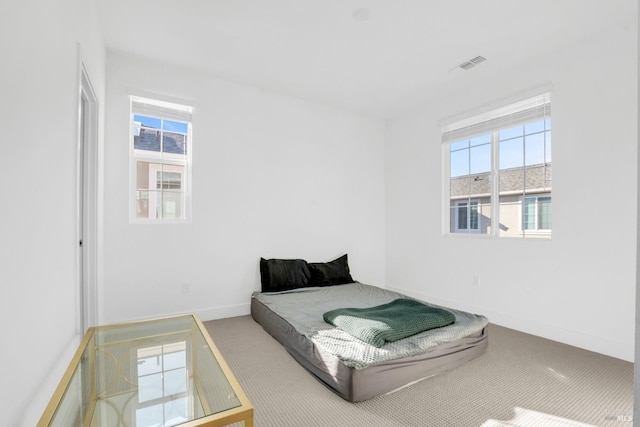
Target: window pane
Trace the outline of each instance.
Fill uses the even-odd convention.
[[[165,131],[169,131],[178,132],[185,134],[188,132],[188,127],[187,123],[167,120],[163,120],[163,128]]]
[[[511,178],[517,181],[515,177],[507,177],[507,180],[501,173],[501,193],[499,197],[499,221],[497,218],[495,221],[496,232],[498,236],[505,237],[519,237],[523,220],[522,204],[521,199],[521,193],[515,196],[512,191],[504,191],[503,189],[506,184],[503,184],[503,181],[510,181]],[[509,184],[513,186],[521,186],[522,180],[520,177],[520,184],[514,183]]]
[[[137,190],[136,201],[137,209],[136,218],[149,218],[149,192],[145,191]]]
[[[150,190],[149,183],[149,175],[150,163],[138,161],[137,164],[137,171],[136,186],[137,190]]]
[[[462,198],[459,196],[465,196],[466,199],[471,193],[472,195],[471,182],[469,175],[464,176],[451,178],[450,183],[450,196],[452,197],[452,201],[455,200],[459,200]]]
[[[177,190],[181,189],[182,174],[178,172],[162,171],[164,172],[157,171],[156,176],[156,189],[171,190]]]
[[[526,198],[524,204],[524,213],[523,218],[524,226],[524,230],[535,230],[535,226],[536,222],[535,220],[536,208],[536,198]]]
[[[475,232],[488,233],[490,226],[490,214],[491,206],[489,194],[491,193],[491,179],[490,174],[492,162],[491,135],[483,135],[469,140],[459,141],[449,146],[450,163],[449,192],[451,198],[450,203],[450,233],[462,233]],[[481,203],[476,197],[483,197],[486,202]],[[474,200],[470,200],[473,196]]]
[[[178,219],[182,218],[182,207],[184,204],[184,194],[180,192],[168,191],[162,191],[162,205],[161,207],[164,219]]]
[[[184,155],[187,153],[187,146],[186,144],[187,140],[185,135],[177,133],[164,132],[163,137],[163,152],[166,153]]]
[[[550,163],[551,161],[551,133],[552,132],[549,131],[545,132],[545,162]]]
[[[536,233],[521,233],[530,231],[549,230],[551,228],[545,228],[552,218],[549,208],[546,218],[542,219],[538,196],[523,197],[534,192],[551,190],[551,174],[550,131],[531,134],[499,142],[499,221],[497,233],[499,236],[550,237]],[[538,121],[536,126],[525,126],[528,131],[543,130],[546,121]]]
[[[469,175],[469,151],[470,150],[466,149],[455,151],[450,153],[450,177],[456,177],[460,176]]]
[[[499,140],[502,141],[509,139],[518,137],[523,136],[524,128],[524,126],[520,125],[515,127],[502,130],[499,131]]]
[[[478,202],[476,201],[472,201],[469,207],[469,228],[472,230],[479,230]]]
[[[545,162],[545,148],[544,133],[539,133],[534,135],[529,135],[525,137],[525,165],[534,165],[541,164]]]
[[[469,147],[469,140],[462,140],[450,144],[450,151],[454,151],[467,148]]]
[[[467,229],[468,219],[467,213],[468,211],[467,207],[467,203],[459,203],[458,205],[457,212],[458,214],[457,227],[459,230],[465,230]]]
[[[538,197],[538,228],[542,230],[551,230],[551,197]]]
[[[148,217],[146,218],[153,219],[162,219],[162,207],[161,203],[162,199],[162,191],[149,191],[149,203],[148,201],[149,208]]]
[[[488,135],[483,135],[469,139],[469,143],[471,147],[475,146],[489,143],[490,145],[491,139],[491,134],[486,134]]]
[[[149,128],[157,129],[157,130],[161,129],[161,120],[156,118],[149,117],[140,115],[134,115],[134,122],[138,122],[139,123],[143,126]]]
[[[137,218],[158,219],[183,219],[185,202],[185,167],[180,165],[170,165],[159,163],[144,162],[138,161],[137,166],[137,180],[136,184],[137,190]]]
[[[536,122],[526,124],[525,127],[525,135],[534,133],[543,132],[545,129],[545,120],[541,120]]]
[[[491,148],[490,144],[485,144],[478,146],[472,147],[470,150],[470,164],[469,169],[471,174],[474,174],[488,172],[491,170]]]
[[[499,147],[499,170],[518,167],[522,167],[524,163],[524,151],[523,147],[524,143],[523,137],[500,142]]]
[[[138,150],[142,150],[154,152],[161,152],[161,131],[146,127],[143,126],[133,130],[138,134],[134,133],[134,149]]]

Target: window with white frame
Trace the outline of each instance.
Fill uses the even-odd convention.
[[[481,234],[499,237],[551,237],[551,174],[552,170],[551,153],[551,107],[550,92],[480,114],[443,125],[442,134],[444,156],[446,160],[445,175],[446,212],[449,234]]]
[[[191,119],[192,107],[184,105],[152,99],[132,96],[130,101],[131,109],[131,128],[130,141],[132,165],[132,220],[142,220],[184,221],[189,219],[191,147]]]
[[[479,213],[478,208],[479,204],[479,200],[463,200],[456,202],[456,212],[455,210],[456,218],[456,231],[461,232],[467,231],[472,232],[479,230]]]
[[[551,196],[535,196],[533,197],[525,197],[524,202],[523,222],[525,230],[538,231],[544,231],[551,230]]]

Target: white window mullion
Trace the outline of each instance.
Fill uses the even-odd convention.
[[[490,177],[491,181],[491,197],[490,201],[491,207],[491,236],[497,237],[499,234],[500,202],[500,185],[499,162],[499,152],[498,131],[494,131],[492,134],[491,146],[492,164]]]
[[[467,195],[466,212],[466,232],[471,233],[471,203],[471,181],[469,178],[467,181],[467,191],[468,197]],[[467,158],[468,170],[471,171],[471,147],[469,146],[467,150]]]

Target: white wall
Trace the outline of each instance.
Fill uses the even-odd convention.
[[[348,251],[355,279],[379,285],[387,282],[407,292],[488,315],[494,322],[632,361],[633,339],[637,173],[637,51],[635,27],[629,32],[612,32],[485,82],[476,88],[433,101],[418,112],[390,122],[385,145],[384,123],[345,112],[188,72],[112,55],[108,59],[107,127],[104,218],[104,276],[99,315],[101,323],[195,310],[206,318],[247,313],[250,292],[259,288],[258,257],[303,257],[321,262]],[[0,398],[5,425],[34,426],[80,340],[75,242],[78,41],[104,111],[104,54],[93,2],[77,0],[26,0],[4,4],[0,16],[0,114],[5,206],[0,213],[0,321],[5,325],[0,363]],[[546,81],[554,83],[554,236],[552,241],[489,240],[445,238],[441,236],[441,170],[438,119],[501,98]],[[194,223],[175,226],[144,226],[128,224],[127,87],[195,100]],[[191,294],[180,294],[179,283],[190,283]],[[472,275],[480,275],[480,289],[472,288]],[[162,249],[167,241],[174,251]]]
[[[436,302],[485,314],[495,323],[631,361],[634,353],[634,321],[637,172],[637,39],[635,26],[599,34],[572,47],[536,59],[518,69],[507,70],[473,87],[467,87],[445,99],[435,99],[419,111],[390,121],[386,143],[387,239],[387,285]],[[442,231],[442,168],[439,120],[549,82],[553,85],[553,238],[549,241],[536,240],[444,237]],[[473,275],[479,276],[479,287],[473,287]]]
[[[80,341],[78,284],[76,280],[76,196],[78,87],[78,43],[99,98],[104,100],[104,49],[92,1],[71,0],[43,1],[4,2],[0,16],[0,106],[2,175],[4,183],[2,191],[3,206],[0,212],[0,321],[3,327],[0,361],[0,398],[4,426],[32,426],[36,424]]]
[[[384,122],[300,100],[221,80],[202,74],[110,53],[107,62],[107,127],[105,149],[105,281],[102,323],[196,311],[203,319],[248,314],[251,292],[259,289],[259,257],[304,258],[310,261],[327,261],[347,252],[354,279],[375,284],[383,284],[385,203],[384,188]],[[150,225],[130,224],[128,216],[129,140],[128,93],[130,89],[193,101],[193,219],[191,224],[173,225]],[[190,294],[181,293],[181,283],[190,284]]]

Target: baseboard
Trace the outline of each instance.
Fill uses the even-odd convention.
[[[597,336],[555,325],[546,324],[536,320],[519,317],[514,315],[458,302],[435,297],[426,294],[392,286],[386,286],[387,289],[438,305],[484,315],[489,318],[490,323],[566,344],[630,362],[634,362],[634,344],[616,341],[605,337]]]
[[[204,321],[248,315],[250,314],[250,303],[245,303],[243,304],[233,305],[213,307],[184,311],[152,314],[147,313],[146,315],[120,319],[110,319],[104,320],[102,324],[111,324],[132,322],[184,315],[197,314],[200,320]]]
[[[250,303],[244,303],[242,304],[226,306],[214,307],[204,309],[200,309],[195,311],[198,315],[202,321],[214,320],[218,319],[242,316],[250,314]]]

